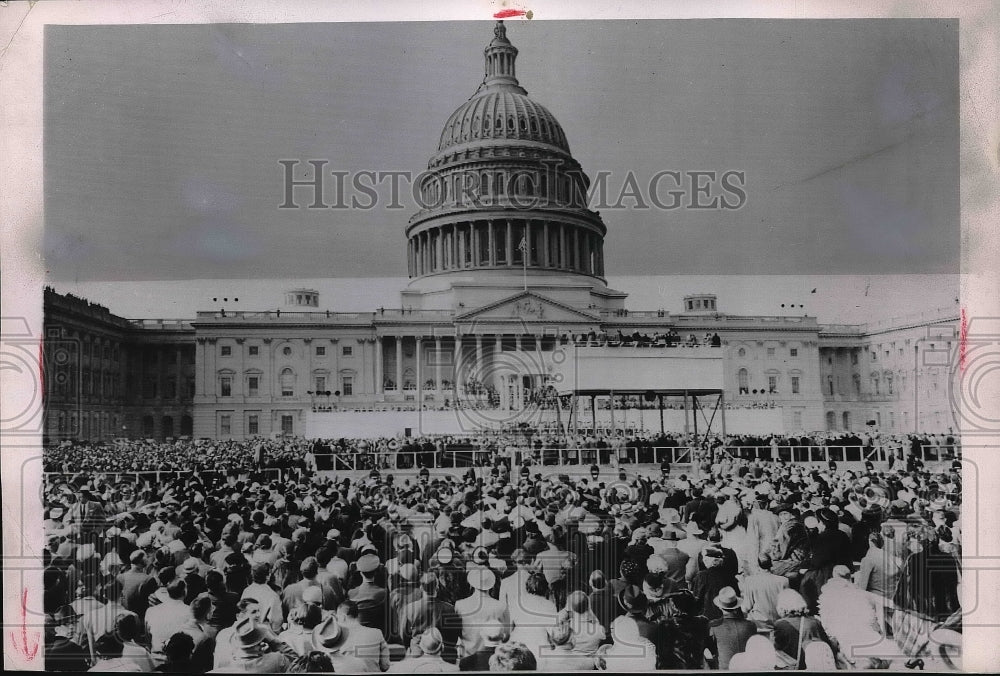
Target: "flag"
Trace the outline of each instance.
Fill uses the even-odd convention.
[[[526,238],[522,237],[519,244],[518,243],[517,249],[521,251],[526,253],[527,251],[527,247]]]

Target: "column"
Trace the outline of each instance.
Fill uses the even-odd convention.
[[[417,335],[414,339],[415,341],[415,355],[416,387],[416,391],[417,395],[416,400],[419,406],[422,404],[423,390],[421,359],[422,337]]]
[[[457,399],[463,397],[462,387],[463,383],[462,366],[462,335],[456,327],[454,338],[454,355],[453,364],[454,372],[452,380],[455,393]]]
[[[494,348],[493,363],[496,368],[502,358],[502,335],[496,333],[494,340]],[[504,388],[502,382],[499,382],[495,385],[503,392]]]
[[[402,360],[402,336],[398,335],[395,337],[396,353],[396,388],[397,392],[402,392],[402,379],[403,375]]]
[[[551,267],[550,250],[550,243],[549,222],[544,220],[542,228],[543,230],[543,250],[542,254],[543,258],[543,267]]]
[[[558,225],[559,251],[559,258],[558,267],[563,268],[568,267],[567,262],[568,262],[567,249],[567,240],[566,227],[561,224]]]
[[[484,369],[483,358],[483,336],[476,336],[476,373],[483,373]]]
[[[156,351],[156,380],[157,386],[156,397],[157,403],[163,400],[163,354],[162,347],[157,346]]]
[[[182,349],[178,347],[175,354],[175,381],[176,385],[175,390],[175,401],[179,402],[181,398],[181,391],[184,384],[182,364]]]
[[[440,394],[442,391],[441,380],[442,342],[440,336],[435,336],[435,391]]]
[[[513,266],[513,255],[514,245],[512,241],[513,236],[512,233],[511,221],[509,219],[505,221],[506,223],[506,262],[507,266]]]
[[[443,243],[444,233],[443,228],[439,228],[436,230],[435,247],[436,261],[435,270],[444,270],[444,247]]]
[[[384,394],[384,389],[383,362],[384,354],[383,350],[384,346],[382,337],[378,335],[375,339],[376,344],[375,367],[376,379],[375,390],[376,394]]]
[[[496,266],[495,245],[495,233],[492,220],[488,221],[488,245],[489,247],[488,256],[489,266]]]
[[[530,220],[525,219],[522,228],[522,238],[525,243],[525,250],[522,255],[524,256],[525,263],[530,267],[532,264],[532,240],[531,235]],[[518,242],[513,245],[518,247]]]

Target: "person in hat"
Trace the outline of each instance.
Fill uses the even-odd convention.
[[[462,632],[462,623],[452,604],[441,599],[440,592],[441,579],[435,572],[425,572],[420,579],[421,597],[403,607],[400,623],[400,637],[405,645],[409,645],[427,629],[434,627],[440,630],[445,642],[444,654],[446,659],[454,658]]]
[[[705,651],[710,641],[710,623],[700,612],[699,600],[689,590],[681,590],[670,595],[673,610],[670,619],[664,627],[664,631],[670,638],[663,648],[663,656],[657,668],[674,669],[702,669],[706,667]]]
[[[741,600],[733,587],[724,587],[712,601],[722,611],[722,618],[711,623],[710,632],[712,639],[709,647],[717,663],[717,669],[727,670],[732,656],[744,650],[748,639],[758,632],[755,623],[744,618],[741,609]]]
[[[292,647],[298,655],[305,655],[313,650],[312,637],[313,629],[321,623],[324,618],[320,600],[320,604],[309,603],[304,600],[291,611],[288,618],[288,629],[278,634],[278,639]]]
[[[777,605],[779,620],[774,623],[773,644],[781,659],[791,668],[804,669],[806,665],[804,656],[800,648],[813,641],[821,641],[829,644],[830,640],[819,620],[810,613],[807,602],[796,590],[786,589],[779,594]]]
[[[639,635],[657,647],[658,655],[662,657],[660,650],[665,641],[664,626],[649,621],[645,616],[648,609],[648,600],[638,585],[629,585],[618,594],[618,602],[624,614],[616,618],[611,624],[610,633],[617,643],[623,632],[622,625],[634,624]],[[623,633],[631,633],[627,628]]]
[[[408,654],[404,659],[390,666],[388,672],[399,673],[431,673],[454,672],[459,671],[459,665],[445,661],[442,656],[444,645],[443,637],[438,629],[432,627],[424,631],[419,638],[412,655]]]
[[[488,568],[476,567],[467,572],[467,582],[472,591],[469,596],[456,602],[455,611],[461,617],[463,654],[472,654],[479,649],[480,634],[479,628],[487,625],[500,624],[505,630],[509,630],[511,622],[507,604],[489,596],[496,583],[496,574]]]
[[[635,619],[628,617],[622,617],[617,619],[612,633],[613,643],[601,646],[594,655],[594,665],[596,669],[615,673],[634,672],[651,672],[658,668],[660,663],[659,650],[652,642],[640,635],[640,631]]]
[[[595,666],[593,657],[575,652],[575,634],[572,627],[567,623],[561,622],[547,630],[548,645],[541,647],[537,655],[537,670],[543,672],[567,672],[593,670]]]
[[[757,634],[748,638],[744,651],[733,655],[729,663],[730,670],[737,672],[767,672],[775,670],[778,665],[778,657],[770,640],[764,635]]]
[[[490,671],[490,659],[493,655],[497,647],[505,642],[508,634],[504,627],[498,624],[479,627],[480,638],[479,647],[475,653],[463,657],[458,663],[460,671]]]
[[[717,545],[712,545],[703,549],[701,559],[704,569],[699,571],[691,580],[691,591],[698,600],[700,604],[701,613],[709,619],[714,620],[721,617],[721,610],[712,602],[723,588],[728,586],[738,589],[738,582],[735,575],[735,571],[725,565],[725,554],[723,549]]]
[[[386,671],[390,666],[389,648],[380,630],[361,625],[359,618],[359,609],[352,600],[344,600],[337,609],[336,615],[329,617],[318,625],[313,631],[312,643],[315,649],[325,652],[329,655],[336,672],[351,673],[364,673]]]
[[[823,508],[816,512],[817,534],[812,540],[810,547],[810,554],[801,564],[802,579],[798,589],[809,605],[810,612],[814,614],[818,612],[818,598],[823,585],[832,577],[832,571],[836,565],[851,565],[850,553],[851,549],[849,537],[838,528],[839,519],[831,509]]]
[[[678,542],[677,548],[689,557],[685,575],[687,582],[691,580],[698,569],[698,561],[702,551],[706,547],[710,544],[704,537],[705,532],[701,525],[696,521],[691,520],[685,523],[683,527],[686,537]]]
[[[44,650],[45,668],[50,671],[87,671],[89,667],[88,662],[88,654],[82,645],[72,639],[81,616],[70,605],[64,605],[56,610],[46,621]]]
[[[285,644],[280,644],[291,653],[292,658],[288,654],[274,650],[274,643],[278,640],[272,637],[269,628],[250,617],[243,617],[234,624],[229,639],[231,654],[231,663],[225,667],[216,667],[211,673],[220,673],[236,671],[243,671],[253,673],[280,673],[285,672],[296,654]]]
[[[747,568],[745,572],[752,575],[758,571],[757,564],[762,554],[767,554],[778,530],[779,524],[778,516],[766,507],[768,498],[764,495],[758,494],[752,500],[752,506],[747,518],[746,545],[745,555]]]
[[[768,554],[772,562],[772,573],[787,577],[791,584],[796,584],[800,575],[801,562],[809,555],[809,533],[799,517],[799,511],[788,503],[777,506],[775,510],[778,515],[779,525]]]
[[[376,575],[382,564],[377,554],[368,553],[361,556],[358,560],[356,566],[361,578],[362,583],[348,592],[348,597],[358,608],[362,625],[377,629],[384,633],[386,629],[386,610],[388,606],[388,592],[384,587],[376,583]]]

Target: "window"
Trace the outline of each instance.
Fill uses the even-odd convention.
[[[325,356],[326,354],[326,347],[324,346],[316,346],[315,351],[316,356]]]
[[[248,415],[247,428],[247,433],[250,435],[255,435],[259,434],[259,416],[255,414]]]
[[[281,430],[282,434],[287,435],[293,434],[294,430],[293,415],[281,415]]]
[[[793,427],[798,430],[802,429],[802,424],[803,414],[801,410],[793,411]]]
[[[845,411],[842,415],[843,429],[848,431],[851,429],[850,416],[849,412]]]
[[[894,387],[893,378],[892,374],[886,374],[886,381],[887,393],[891,396],[894,392]]]
[[[223,376],[220,380],[220,396],[227,397],[232,396],[231,385],[232,387],[232,378],[229,376]]]
[[[857,365],[859,361],[859,357],[857,352],[856,351],[852,351],[851,356],[851,364],[853,365]]]
[[[348,357],[353,355],[353,346],[347,345],[342,346],[342,356]]]
[[[793,394],[800,394],[800,380],[799,376],[791,376],[791,390]]]
[[[322,392],[326,390],[326,380],[325,376],[317,376],[315,380],[315,390],[317,393]]]
[[[282,354],[285,356],[290,356],[292,352],[291,348],[289,346],[285,346],[282,350]]]
[[[880,428],[882,423],[881,416],[881,412],[876,412],[876,425]]]
[[[220,436],[227,436],[231,435],[231,414],[221,414],[219,420],[219,432]]]
[[[771,395],[777,393],[777,376],[772,375],[768,377],[768,390]]]
[[[259,392],[259,376],[248,376],[248,395],[252,397],[258,396]]]
[[[353,376],[342,376],[342,394],[345,396],[353,396]]]
[[[281,392],[281,397],[290,397],[294,395],[294,384],[295,378],[294,373],[291,369],[287,368],[282,371],[280,376]]]
[[[749,394],[749,378],[747,369],[743,368],[738,371],[738,380],[739,394]]]
[[[890,411],[889,414],[889,428],[892,430],[896,429],[895,428],[895,417],[894,412]]]
[[[249,356],[254,357],[259,356],[259,345],[249,345],[248,350]]]
[[[738,351],[738,357],[743,358],[746,356],[746,349],[741,347]]]
[[[221,353],[221,356],[226,357],[231,356],[232,350],[231,346],[227,345],[223,345],[220,349]]]
[[[771,359],[775,357],[776,350],[772,347],[768,347],[766,351],[767,358]]]
[[[790,356],[793,357],[797,357],[798,355],[798,349],[796,348],[790,348]]]
[[[834,384],[832,376],[828,376],[827,378],[828,392],[830,396],[834,396]]]
[[[852,378],[853,382],[854,389],[855,395],[860,396],[861,392],[861,378],[859,374],[853,374]]]

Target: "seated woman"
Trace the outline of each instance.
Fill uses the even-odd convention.
[[[800,648],[813,641],[821,641],[833,647],[820,621],[809,613],[808,606],[804,598],[796,590],[784,589],[778,594],[777,607],[779,618],[774,625],[773,640],[774,646],[780,657],[789,668],[802,669],[806,668],[805,654]]]

